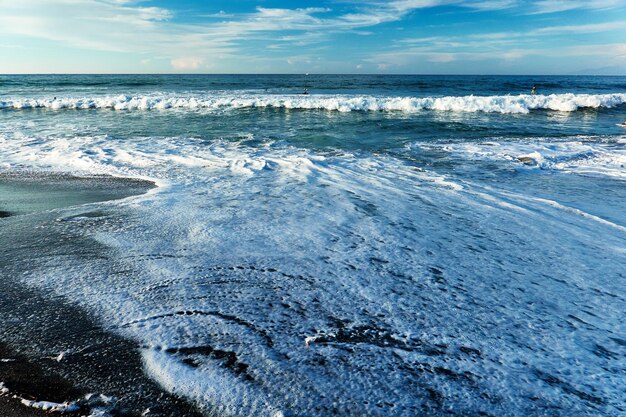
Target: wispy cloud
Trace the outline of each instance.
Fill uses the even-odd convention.
[[[204,59],[196,57],[182,57],[180,58],[172,59],[171,62],[172,67],[177,70],[181,70],[185,71],[190,70],[196,70],[200,68],[204,63]]]
[[[432,36],[407,38],[396,40],[394,45],[403,49],[406,45],[427,47],[431,50],[442,52],[453,50],[480,51],[498,49],[504,54],[510,47],[527,48],[534,44],[545,44],[545,39],[560,34],[568,35],[573,34],[595,33],[615,31],[626,31],[626,20],[599,23],[575,25],[549,26],[530,29],[524,32],[518,31],[477,33],[459,36]],[[576,45],[581,49],[584,45]]]
[[[142,52],[148,50],[148,40],[162,42],[167,40],[166,35],[161,32],[162,23],[171,17],[171,13],[165,9],[154,7],[127,6],[128,1],[105,1],[87,0],[80,2],[68,0],[22,0],[18,2],[3,2],[0,17],[0,33],[33,37],[62,42],[78,47],[102,50],[123,52],[127,51]],[[137,33],[143,33],[146,37],[138,37]]]
[[[334,10],[324,7],[259,7],[235,14],[230,8],[212,14],[210,10],[190,16],[187,11],[152,6],[150,0],[0,0],[0,35],[14,43],[25,37],[42,40],[69,48],[122,53],[138,62],[159,63],[177,71],[201,71],[228,60],[271,66],[272,62],[290,62],[292,66],[317,64],[323,55],[325,62],[336,62],[353,68],[357,62],[371,63],[370,68],[389,69],[418,59],[440,65],[477,60],[518,60],[531,54],[543,54],[554,35],[616,31],[626,27],[625,20],[593,23],[578,20],[562,21],[560,26],[540,27],[537,18],[528,15],[564,12],[575,9],[600,10],[624,6],[623,0],[528,0],[337,0],[333,3]],[[471,30],[489,30],[476,25],[478,14],[484,14],[490,19],[506,17],[517,23],[527,20],[523,30],[477,33]],[[437,7],[446,12],[438,14],[446,17],[455,13],[469,19],[428,26],[410,26],[411,22],[420,21],[422,12],[430,17],[438,15]],[[345,35],[360,36],[357,51],[337,52],[335,41]],[[552,54],[572,54],[566,44],[551,50]],[[372,59],[366,60],[365,51],[369,46]],[[393,40],[400,33],[407,34],[405,39]],[[620,48],[614,48],[604,55],[621,52]],[[407,25],[403,32],[397,31],[406,21]],[[579,45],[578,51],[591,52]],[[394,32],[384,33],[391,26]],[[326,48],[335,52],[322,52]]]
[[[415,10],[450,5],[466,8],[477,9],[475,10],[486,11],[501,10],[516,7],[521,4],[520,0],[448,0],[396,0],[391,2],[379,3],[379,7],[386,7],[391,10],[394,10],[401,13],[407,13]]]
[[[263,39],[263,33],[268,35],[266,40],[273,40],[272,49],[280,49],[279,41],[301,46],[326,40],[332,33],[345,32],[364,33],[361,29],[402,19],[406,14],[414,10],[450,4],[458,4],[459,0],[397,0],[389,2],[375,2],[359,8],[359,12],[350,12],[342,14],[330,14],[331,9],[316,7],[290,9],[259,7],[253,12],[235,14],[222,12],[211,15],[205,23],[184,24],[175,22],[173,11],[158,7],[147,7],[145,1],[121,0],[21,0],[17,2],[3,2],[0,17],[0,34],[19,35],[61,42],[74,47],[107,51],[152,54],[170,60],[174,69],[200,69],[202,61],[190,61],[185,57],[194,56],[202,57],[231,55],[240,50],[242,41]],[[506,0],[471,2],[476,8],[501,7]],[[284,32],[297,32],[286,36]],[[215,18],[223,19],[216,23]]]
[[[416,45],[397,50],[373,54],[363,61],[378,64],[380,69],[389,70],[397,70],[405,73],[405,68],[425,68],[424,64],[429,62],[439,65],[455,64],[457,69],[459,63],[464,63],[469,68],[476,68],[475,63],[483,62],[493,71],[500,66],[508,69],[510,65],[526,64],[540,58],[544,62],[551,61],[556,62],[567,58],[576,60],[581,65],[593,61],[598,63],[609,64],[617,68],[626,69],[626,43],[598,44],[592,44],[583,46],[543,47],[539,45],[532,47],[528,45],[503,48],[476,48],[476,44],[470,39],[463,48],[451,49],[440,48],[435,44]]]
[[[73,46],[112,51],[150,52],[159,51],[163,52],[201,46],[208,50],[233,51],[236,41],[249,38],[263,32],[271,33],[289,31],[300,31],[311,37],[313,32],[344,31],[361,28],[401,18],[398,10],[387,8],[381,9],[376,7],[362,14],[347,14],[331,17],[322,17],[331,10],[324,8],[257,8],[254,12],[235,15],[220,12],[212,17],[222,17],[224,21],[190,24],[180,24],[172,21],[173,13],[169,10],[157,7],[146,7],[127,0],[21,0],[14,2],[3,1],[0,16],[0,33],[4,34],[28,36],[63,42]]]
[[[391,10],[395,10],[399,12],[404,13],[414,10],[418,9],[429,8],[443,5],[459,3],[459,0],[395,0],[393,1],[380,3],[379,6],[383,6],[384,5]]]
[[[535,2],[533,5],[531,14],[540,14],[553,13],[579,9],[599,10],[600,9],[611,9],[623,6],[623,0],[541,0]]]
[[[467,7],[483,11],[501,10],[508,9],[516,7],[520,5],[520,0],[483,0],[485,1],[469,2],[463,5]]]
[[[622,20],[620,21],[616,21],[592,24],[574,25],[557,26],[540,28],[535,31],[538,33],[548,33],[552,34],[561,33],[595,33],[616,30],[626,30],[626,21]]]

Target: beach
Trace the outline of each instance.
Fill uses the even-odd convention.
[[[46,411],[26,406],[22,403],[22,399],[29,400],[45,399],[58,404],[78,397],[82,394],[65,381],[57,374],[53,375],[47,374],[40,368],[4,345],[0,345],[0,373],[3,377],[3,385],[8,391],[0,396],[0,415],[20,417],[42,416],[49,415]],[[58,415],[65,416],[70,415],[62,412]]]
[[[511,76],[314,75],[307,78],[308,95],[301,94],[302,75],[176,75],[0,76],[6,90],[0,102],[0,360],[0,380],[10,392],[1,399],[0,412],[39,413],[11,397],[71,404],[75,415],[107,417],[120,415],[189,416],[505,416],[619,416],[625,411],[623,374],[626,243],[626,138],[620,126],[626,104],[626,77]]]
[[[72,237],[68,235],[43,237],[39,229],[49,221],[61,221],[68,214],[63,208],[71,207],[71,216],[91,216],[103,209],[97,203],[126,198],[146,192],[154,187],[153,182],[108,176],[82,177],[66,174],[54,174],[12,171],[0,174],[1,209],[7,214],[1,226],[4,241],[10,241],[10,247],[4,246],[0,258],[3,274],[3,292],[0,298],[0,314],[3,318],[1,328],[4,336],[0,342],[0,378],[6,391],[0,398],[0,415],[13,417],[51,415],[44,408],[67,408],[68,412],[54,411],[54,415],[66,416],[85,415],[115,408],[115,403],[120,400],[125,404],[116,411],[122,415],[139,415],[149,408],[160,415],[172,415],[172,408],[191,416],[196,413],[181,401],[170,396],[144,377],[136,343],[115,336],[83,311],[72,308],[50,293],[39,293],[20,284],[15,275],[9,272],[18,265],[50,256],[50,250],[59,255]],[[128,390],[129,385],[140,390],[145,397],[140,400]],[[81,250],[97,252],[97,248],[84,245]],[[100,396],[99,391],[106,386],[108,396]]]

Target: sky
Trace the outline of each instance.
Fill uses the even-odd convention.
[[[270,0],[0,0],[0,73],[384,73],[419,74],[601,74],[626,75],[626,0],[318,0],[314,1]]]

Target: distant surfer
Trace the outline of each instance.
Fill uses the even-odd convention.
[[[536,86],[534,83],[532,86],[531,95],[533,95],[533,97],[536,93]]]
[[[305,75],[304,84],[304,90],[302,94],[304,95],[308,95],[307,82],[307,78],[309,74],[310,73],[306,73]]]

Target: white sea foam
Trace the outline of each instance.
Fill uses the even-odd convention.
[[[549,138],[539,138],[535,139],[469,142],[440,145],[429,144],[425,145],[419,143],[410,146],[432,148],[440,148],[462,160],[507,161],[518,168],[531,170],[538,169],[587,174],[602,175],[617,178],[626,179],[626,149],[623,145],[623,138],[614,138],[609,141],[605,141],[590,137],[581,137],[556,140]]]
[[[577,94],[477,96],[411,97],[317,95],[256,95],[235,93],[233,94],[191,94],[183,96],[160,94],[141,96],[120,95],[114,96],[84,97],[10,98],[0,101],[0,109],[10,109],[14,110],[40,108],[56,110],[72,109],[151,110],[166,110],[170,109],[198,111],[231,109],[266,108],[308,110],[323,110],[344,112],[359,111],[376,111],[415,112],[432,110],[437,111],[507,113],[527,113],[533,110],[551,110],[565,112],[571,112],[584,108],[608,108],[626,104],[626,93],[602,94]]]
[[[262,416],[282,415],[409,416],[455,410],[460,414],[543,415],[545,410],[563,409],[587,416],[589,410],[615,416],[622,404],[625,382],[620,372],[602,371],[612,363],[611,354],[625,351],[612,338],[623,317],[623,279],[625,230],[611,223],[546,199],[529,198],[521,192],[506,192],[420,168],[388,155],[319,152],[270,143],[253,147],[217,140],[199,147],[191,139],[178,137],[119,140],[103,136],[38,141],[16,135],[4,138],[0,162],[9,166],[148,177],[166,181],[170,186],[143,198],[111,203],[103,216],[75,216],[89,207],[76,208],[40,230],[53,236],[86,235],[96,242],[98,257],[86,257],[87,247],[63,247],[63,262],[43,262],[18,275],[27,285],[52,291],[98,315],[109,327],[140,342],[146,372],[167,390],[186,397],[215,414]],[[512,155],[527,154],[533,149],[514,148]],[[452,146],[450,152],[467,150]]]
[[[34,401],[25,399],[21,399],[21,403],[27,407],[34,408],[53,413],[63,412],[67,412],[69,413],[78,411],[79,407],[74,403],[68,402],[58,403],[46,401]]]
[[[89,414],[84,417],[111,417],[110,410],[114,405],[115,399],[101,394],[97,395],[93,394],[88,394],[83,398],[73,401],[67,401],[60,403],[48,401],[26,399],[15,395],[13,397],[19,400],[24,406],[41,410],[53,414],[59,413],[68,414],[78,413],[82,409],[89,409]],[[3,386],[0,382],[0,388]]]

